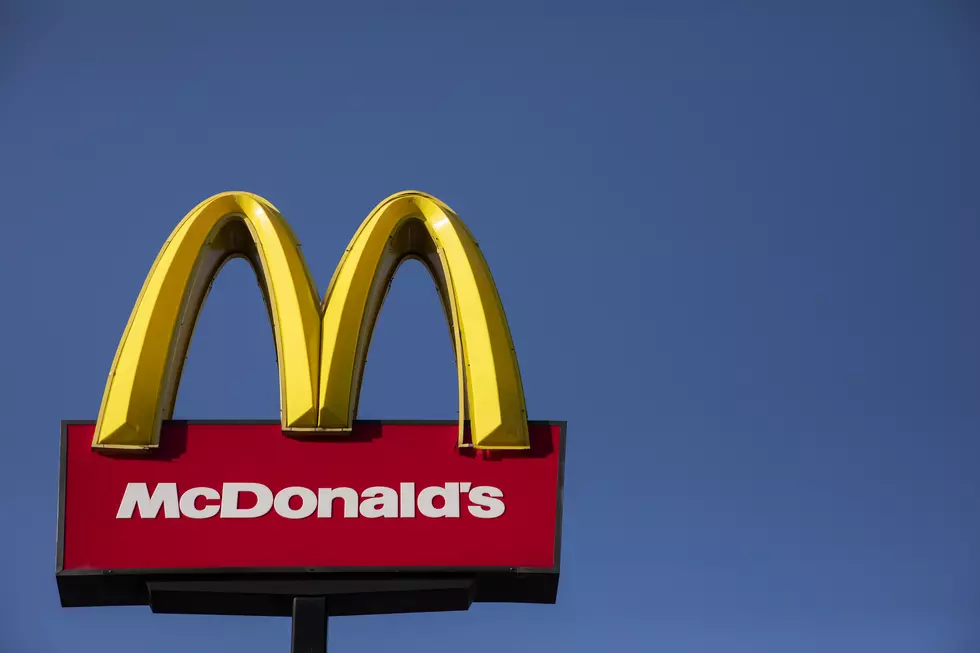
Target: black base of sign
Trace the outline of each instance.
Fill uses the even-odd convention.
[[[148,583],[148,603],[154,613],[203,614],[226,614],[252,616],[295,616],[295,599],[311,597],[329,597],[329,614],[335,616],[464,610],[468,609],[473,600],[474,583],[472,579],[407,579],[336,581],[215,581],[168,581]]]
[[[62,572],[57,577],[62,607],[96,606],[147,605],[156,613],[262,616],[292,616],[296,597],[327,597],[329,615],[336,616],[467,610],[472,602],[511,602],[552,604],[556,601],[558,573],[513,571],[503,572],[329,574],[224,573]]]

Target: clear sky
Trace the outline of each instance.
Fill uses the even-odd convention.
[[[662,651],[666,653],[959,653],[980,648],[980,255],[980,12],[967,0],[860,2],[472,2],[80,3],[8,2],[0,4],[0,238],[3,454],[0,458],[0,652],[288,651],[289,619],[152,615],[148,608],[61,609],[54,580],[59,420],[95,419],[113,353],[149,266],[176,222],[203,197],[232,188],[260,193],[279,207],[295,229],[322,292],[354,229],[378,201],[402,188],[429,191],[452,206],[476,235],[495,277],[514,333],[531,418],[569,420],[562,579],[557,606],[476,605],[466,613],[340,618],[331,621],[330,648],[337,652]],[[176,407],[180,418],[277,418],[278,384],[270,329],[252,272],[238,260],[220,275],[198,326]],[[414,262],[397,276],[372,344],[360,409],[364,418],[455,418],[456,382],[451,347],[433,283]]]

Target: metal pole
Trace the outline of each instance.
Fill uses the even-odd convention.
[[[292,623],[292,638],[291,653],[326,653],[327,647],[327,625],[328,617],[325,597],[297,597],[293,600]]]

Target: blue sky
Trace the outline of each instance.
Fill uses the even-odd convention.
[[[980,406],[980,183],[980,13],[968,2],[573,2],[561,3],[73,3],[0,5],[0,173],[3,195],[4,354],[0,383],[5,447],[0,463],[0,556],[7,562],[0,599],[0,651],[287,651],[289,619],[153,615],[148,608],[61,609],[54,580],[59,419],[94,419],[115,348],[149,266],[174,224],[203,197],[232,188],[260,193],[278,206],[295,229],[322,291],[354,229],[376,203],[398,189],[422,189],[448,202],[475,233],[491,267],[511,322],[531,418],[569,420],[562,582],[557,606],[476,605],[467,613],[342,618],[331,622],[330,645],[334,651],[660,651],[672,653],[965,652],[980,647]],[[252,272],[238,260],[220,275],[198,325],[176,409],[181,418],[276,418],[277,376],[270,330]],[[454,418],[456,411],[454,358],[433,285],[422,267],[402,268],[375,331],[361,402],[362,418]]]

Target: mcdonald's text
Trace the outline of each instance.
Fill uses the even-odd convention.
[[[345,518],[414,518],[418,515],[429,518],[459,518],[461,514],[461,494],[470,501],[465,511],[476,518],[493,519],[504,515],[503,491],[493,486],[475,486],[469,482],[450,482],[440,486],[427,486],[416,494],[416,483],[402,481],[396,489],[384,486],[371,486],[360,493],[349,487],[311,489],[298,486],[286,487],[275,493],[266,485],[259,483],[223,483],[221,490],[209,487],[193,487],[180,492],[176,483],[158,483],[151,492],[147,483],[128,483],[116,515],[116,519],[147,518],[178,518],[182,516],[190,519],[227,518],[259,518],[273,511],[284,519],[327,518],[338,516]],[[337,499],[343,505],[339,511],[333,508]]]

